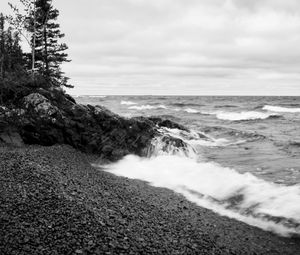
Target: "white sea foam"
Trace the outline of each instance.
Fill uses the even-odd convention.
[[[121,101],[120,104],[123,105],[136,105],[137,103],[130,101]]]
[[[199,111],[195,109],[191,108],[188,108],[184,109],[185,112],[190,113],[199,113]]]
[[[236,121],[243,120],[249,120],[262,119],[266,119],[270,117],[279,116],[281,115],[274,113],[269,113],[253,111],[245,111],[243,112],[222,112],[216,113],[216,117],[219,119],[224,120]]]
[[[195,114],[197,113],[205,115],[215,115],[218,119],[234,121],[245,120],[265,119],[266,119],[270,117],[277,116],[281,116],[277,113],[270,113],[254,111],[233,112],[213,111],[210,112],[206,111],[201,111],[191,108],[187,108],[182,111]]]
[[[188,144],[192,146],[196,149],[198,147],[196,146],[214,147],[221,147],[240,144],[246,142],[246,140],[243,140],[231,141],[225,138],[215,138],[209,135],[202,132],[197,132],[193,130],[186,131],[177,129],[163,128],[159,130],[163,133],[167,133],[173,136],[174,137],[181,139]]]
[[[300,113],[300,108],[291,108],[276,106],[266,105],[261,109],[274,112],[280,112],[285,113],[283,112],[290,113]]]
[[[148,182],[153,186],[169,188],[179,193],[183,194],[186,198],[200,206],[210,209],[220,214],[240,220],[263,229],[275,232],[282,235],[296,234],[300,234],[300,227],[296,225],[300,222],[300,186],[284,186],[267,182],[256,177],[249,173],[241,174],[233,169],[223,167],[215,163],[209,163],[197,162],[196,159],[174,155],[160,155],[149,158],[141,158],[137,156],[129,155],[122,160],[114,164],[106,166],[106,170],[117,175],[135,179],[140,179]],[[278,217],[273,222],[272,217]]]
[[[138,110],[145,110],[160,109],[166,109],[168,108],[164,105],[142,105],[140,106],[131,106],[127,109]]]
[[[209,140],[191,140],[190,143],[192,145],[195,147],[199,146],[216,147],[223,147],[232,145],[236,145],[241,144],[246,142],[246,140],[231,141],[225,138],[221,138],[217,139],[212,138]]]
[[[187,143],[186,142],[184,147],[178,147],[174,146],[174,144],[169,142],[169,143],[164,142],[164,135],[152,139],[152,143],[151,149],[148,154],[148,157],[154,156],[169,155],[175,155],[181,157],[186,157],[190,158],[195,159],[195,160],[199,158],[199,155],[197,155],[196,149],[191,145]]]
[[[152,145],[156,148],[151,150],[151,154],[147,159],[132,155],[127,156],[117,163],[105,166],[105,170],[120,176],[147,181],[153,186],[169,188],[183,195],[189,200],[200,206],[210,209],[221,215],[227,216],[261,228],[270,231],[286,236],[293,234],[300,235],[300,185],[286,186],[272,183],[258,178],[250,173],[239,173],[235,169],[223,167],[217,163],[211,162],[204,162],[195,149],[195,145],[208,146],[217,146],[218,143],[224,146],[230,145],[229,141],[225,139],[219,139],[215,140],[204,133],[192,131],[185,131],[177,129],[161,128],[160,130],[161,135],[152,140]],[[169,142],[165,143],[163,136],[171,136],[182,139],[187,145],[179,148]]]

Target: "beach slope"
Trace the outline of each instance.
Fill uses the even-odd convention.
[[[300,240],[296,238],[283,238],[235,220],[220,216],[206,209],[196,206],[170,190],[152,187],[144,182],[115,176],[100,169],[94,168],[89,164],[96,160],[95,156],[84,154],[66,145],[56,145],[51,147],[35,146],[30,146],[22,148],[12,148],[4,147],[0,148],[0,254],[294,254],[300,254]]]

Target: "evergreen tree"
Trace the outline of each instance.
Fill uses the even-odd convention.
[[[5,44],[4,39],[5,41],[4,26],[4,17],[2,13],[0,15],[0,103],[3,104],[4,85],[4,62],[5,48]]]
[[[20,44],[20,38],[18,33],[13,31],[12,27],[8,27],[5,31],[5,20],[4,16],[0,13],[0,103],[14,98],[24,90],[24,82],[28,76],[24,68],[25,61],[24,63],[23,53]]]
[[[9,23],[19,34],[23,36],[23,37],[31,48],[31,54],[26,54],[28,59],[31,58],[30,62],[31,66],[31,75],[34,81],[35,73],[36,69],[35,68],[35,48],[36,26],[36,0],[20,0],[21,6],[22,4],[23,9],[22,11],[16,6],[10,3],[8,3],[12,10],[14,15],[5,16]]]
[[[59,15],[59,11],[53,7],[52,0],[36,0],[35,5],[36,3],[35,14],[32,13],[31,16],[35,15],[35,49],[36,67],[53,86],[60,86],[73,87],[67,84],[68,78],[64,76],[64,73],[62,72],[60,67],[63,62],[69,62],[67,56],[68,56],[65,52],[68,48],[66,44],[58,42],[65,35],[60,32],[60,25],[56,21]]]
[[[0,79],[3,80],[4,76],[4,65],[5,47],[5,37],[4,24],[5,20],[3,15],[1,12],[0,17]]]
[[[62,87],[73,87],[67,83],[68,79],[61,70],[61,63],[69,61],[65,52],[68,48],[66,44],[58,42],[65,35],[60,32],[60,26],[56,21],[59,14],[58,10],[52,7],[52,0],[19,0],[22,8],[9,4],[13,11],[14,15],[4,16],[0,16],[0,81],[1,89],[5,87],[4,92],[0,92],[0,100],[6,92],[11,91],[13,96],[20,95],[20,86],[23,86],[21,93],[26,94],[26,91],[33,91],[37,88]],[[23,37],[29,45],[31,49],[31,53],[23,54],[22,50],[19,43],[20,39],[19,34]],[[4,19],[13,27],[5,31],[4,28]]]

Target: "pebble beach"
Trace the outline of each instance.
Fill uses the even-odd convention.
[[[97,156],[82,153],[66,145],[57,145],[49,147],[37,146],[27,146],[22,148],[0,147],[0,254],[294,254],[300,254],[300,237],[293,237],[285,238],[228,218],[220,216],[204,208],[197,206],[170,190],[153,187],[142,181],[115,176],[98,168],[92,167],[91,163],[97,162]]]

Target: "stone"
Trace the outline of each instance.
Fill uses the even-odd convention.
[[[5,107],[0,107],[0,126],[9,127],[17,127],[17,131],[13,134],[0,131],[2,141],[6,143],[11,143],[21,145],[22,141],[27,144],[37,144],[47,146],[57,144],[68,144],[82,151],[97,154],[103,159],[111,161],[115,161],[128,154],[134,154],[142,156],[146,156],[152,140],[158,133],[159,127],[176,128],[186,131],[185,127],[172,121],[157,117],[146,118],[140,117],[130,119],[122,117],[99,105],[94,106],[78,104],[72,97],[57,89],[37,89],[35,93],[31,93],[20,99],[18,105],[22,106],[11,111]],[[173,143],[183,147],[182,141],[172,140]]]
[[[40,114],[43,114],[40,116],[46,117],[44,116],[48,117],[53,115],[59,111],[57,107],[53,106],[49,100],[42,95],[38,93],[33,93],[25,97],[24,98],[24,105],[25,109],[33,108],[32,109],[32,110]]]
[[[9,127],[7,128],[1,132],[0,133],[0,141],[1,141],[6,144],[18,147],[22,147],[24,144],[23,140],[20,135],[17,131],[18,130]]]
[[[188,131],[188,129],[182,125],[179,124],[168,119],[166,119],[158,117],[150,117],[149,120],[150,120],[156,124],[156,125],[160,127],[164,127],[173,129],[177,129],[181,130]]]

